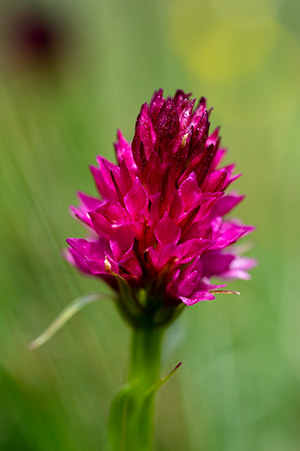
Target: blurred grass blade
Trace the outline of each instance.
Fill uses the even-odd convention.
[[[240,295],[240,292],[236,291],[228,290],[210,290],[210,293],[215,294],[233,294]]]
[[[137,394],[138,383],[136,380],[129,383],[125,384],[117,393],[112,402],[109,420],[108,431],[108,439],[109,451],[126,451],[127,449],[134,450],[138,449],[135,445],[137,433],[136,429],[137,417],[136,419],[137,412],[135,408],[138,401]],[[130,432],[126,435],[125,423],[127,421],[127,427]]]
[[[46,330],[27,346],[31,350],[35,349],[46,343],[62,326],[80,310],[85,306],[89,304],[98,300],[104,299],[104,295],[96,293],[91,293],[80,297],[76,299],[61,312],[58,316],[49,326]]]

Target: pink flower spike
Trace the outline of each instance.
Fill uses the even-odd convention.
[[[87,226],[90,236],[86,239],[69,239],[65,258],[81,272],[103,279],[116,293],[132,323],[138,325],[142,321],[150,321],[157,325],[165,318],[165,308],[176,309],[180,305],[192,305],[201,301],[214,299],[214,293],[227,292],[226,285],[215,285],[210,280],[215,277],[223,279],[250,278],[248,271],[256,265],[256,260],[239,256],[232,245],[241,238],[252,231],[253,227],[244,225],[236,220],[224,218],[245,198],[235,192],[226,193],[226,189],[239,175],[234,175],[235,164],[219,167],[226,151],[220,145],[219,127],[211,133],[209,118],[211,110],[207,110],[206,101],[203,97],[195,108],[195,100],[181,90],[177,91],[173,97],[164,98],[163,90],[155,91],[150,104],[143,104],[138,118],[132,143],[128,142],[119,130],[115,146],[117,165],[101,157],[97,158],[98,167],[90,167],[99,194],[95,198],[79,192],[80,207],[72,207],[73,214]]]

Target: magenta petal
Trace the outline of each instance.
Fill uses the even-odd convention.
[[[189,263],[191,264],[186,265],[182,268],[178,277],[177,284],[177,289],[176,291],[178,296],[190,297],[190,294],[195,291],[199,291],[199,283],[202,279],[202,264],[199,257],[197,257]],[[190,290],[189,284],[185,283],[188,279],[192,284],[192,290]],[[191,277],[190,274],[194,274]]]
[[[227,181],[229,176],[227,171],[225,169],[221,169],[221,170],[209,173],[205,181],[202,186],[202,190],[206,192],[211,192],[222,191]]]
[[[169,214],[170,218],[174,221],[178,220],[181,215],[183,211],[183,203],[182,198],[179,192],[177,191],[175,191],[173,195],[173,197],[171,205],[169,210]]]
[[[236,242],[238,239],[254,230],[254,228],[249,226],[244,226],[227,222],[229,223],[224,223],[221,230],[220,235],[216,240],[215,245],[212,247],[215,249],[221,249],[226,247]]]
[[[187,305],[193,305],[201,301],[207,300],[211,300],[215,299],[214,295],[213,294],[208,292],[209,291],[204,291],[200,292],[195,292],[191,298],[180,296],[181,301]]]
[[[72,206],[70,207],[74,215],[91,227],[92,225],[91,220],[88,214],[90,210],[95,210],[100,207],[103,203],[104,201],[100,200],[100,199],[89,196],[81,192],[78,192],[78,196],[81,202],[80,206],[77,208]]]
[[[163,91],[161,88],[159,91],[155,91],[151,101],[149,111],[150,109],[150,115],[154,126],[156,125],[159,113],[165,101],[163,95]]]
[[[136,173],[137,171],[137,167],[133,157],[131,146],[125,139],[122,134],[120,130],[118,130],[118,134],[117,135],[118,139],[116,143],[115,142],[115,147],[118,160],[120,165],[121,165],[122,160],[123,161],[130,172]]]
[[[142,178],[145,184],[148,188],[150,194],[154,194],[158,192],[161,187],[163,174],[163,170],[160,159],[157,153],[152,153],[148,162],[143,170]]]
[[[129,170],[124,161],[121,161],[120,166],[120,181],[119,181],[121,188],[123,194],[127,193],[131,188],[134,180],[135,179],[135,175],[131,172],[129,172]]]
[[[179,89],[180,90],[177,90],[174,96],[174,103],[177,110],[178,111],[188,100],[191,95],[191,93],[186,94],[184,91]],[[195,103],[195,99],[191,102],[194,104]]]
[[[142,269],[140,264],[137,258],[135,257],[129,257],[129,258],[119,263],[120,274],[125,278],[129,277],[133,277],[134,279],[139,280],[142,276]]]
[[[160,155],[163,148],[168,153],[172,144],[173,140],[179,131],[179,118],[175,106],[174,102],[172,98],[168,98],[165,102],[158,116],[156,127],[157,138],[156,145],[157,150]]]
[[[93,213],[99,213],[106,217],[112,225],[119,225],[126,224],[131,222],[131,218],[126,209],[121,206],[119,202],[106,202]]]
[[[96,198],[95,198],[86,194],[82,192],[78,192],[78,196],[81,201],[83,206],[84,206],[87,211],[95,210],[104,202]]]
[[[230,270],[226,273],[225,273],[220,276],[221,278],[227,280],[225,279],[231,280],[236,279],[249,280],[251,279],[251,275],[247,272],[243,270],[239,269],[234,269],[236,270]]]
[[[106,253],[109,252],[109,247],[107,241],[102,239],[98,241],[89,241],[82,239],[70,238],[66,240],[69,245],[77,252],[84,257],[95,259],[99,259],[104,260]]]
[[[154,232],[157,239],[162,245],[166,245],[172,243],[176,245],[180,237],[181,233],[181,232],[180,228],[171,220],[167,212],[166,212],[163,217],[159,222],[156,227]]]
[[[187,212],[196,207],[200,204],[201,200],[201,191],[198,186],[195,173],[193,171],[188,177],[188,178],[184,180],[180,186],[179,191],[180,194],[182,198],[184,205],[184,211],[186,211]]]
[[[202,97],[199,102],[195,112],[194,113],[191,122],[195,129],[196,128],[206,109],[206,99],[203,97]]]
[[[161,197],[160,193],[156,193],[156,194],[150,196],[150,209],[149,207],[150,213],[150,217],[149,222],[151,225],[153,229],[154,229],[156,225],[160,220],[161,219],[160,214],[160,203]]]
[[[88,261],[88,265],[92,274],[95,275],[106,275],[111,273],[112,272],[115,274],[119,274],[119,270],[118,266],[114,260],[110,257],[104,256],[106,257],[103,261],[93,260]],[[107,263],[108,261],[110,266],[109,273],[107,270]]]
[[[162,183],[161,189],[160,208],[160,212],[163,213],[164,211],[168,211],[173,198],[174,193],[175,181],[175,175],[173,166],[169,166],[165,172]]]
[[[124,260],[132,249],[134,241],[134,233],[131,227],[127,226],[120,226],[115,228],[113,237],[110,241],[110,246],[113,256],[116,261]]]
[[[198,276],[199,282],[202,277],[203,267],[200,256],[197,256],[189,265],[185,265],[180,274],[180,280],[184,280],[187,275],[191,272],[196,271],[198,272]]]
[[[120,204],[111,202],[107,202],[97,210],[89,213],[94,229],[99,236],[103,237],[109,240],[110,238],[115,236],[118,227],[124,225],[131,223],[130,217],[126,210],[122,208]]]
[[[178,246],[180,248],[181,252],[181,258],[180,260],[182,264],[188,263],[192,260],[197,257],[207,249],[213,245],[213,241],[204,239],[199,238],[201,239],[192,239],[183,243]]]
[[[243,175],[240,173],[233,175],[234,170],[236,165],[234,164],[232,164],[222,168],[228,172],[228,174],[229,174],[225,184],[224,185],[224,190],[227,189],[227,188],[229,185]]]
[[[105,263],[105,258],[111,254],[108,244],[105,240],[100,240],[97,242],[90,242],[86,240],[82,239],[68,239],[67,242],[76,253],[77,261],[80,261],[80,265],[84,265],[85,268],[92,274],[106,274]],[[114,265],[114,270],[117,271],[116,265]],[[72,254],[74,258],[74,251]]]
[[[227,271],[223,271],[225,272],[221,275],[222,278],[227,279],[237,279],[235,278],[246,280],[250,280],[251,276],[250,275],[247,271],[248,271],[254,268],[257,264],[257,260],[253,258],[244,257],[236,256],[230,265]]]
[[[93,227],[96,233],[100,236],[109,240],[111,235],[112,226],[111,222],[106,219],[102,214],[98,213],[96,211],[94,212],[89,212],[89,215],[91,219]]]
[[[198,271],[193,271],[188,273],[184,279],[178,284],[178,293],[180,296],[189,297],[194,292],[196,285],[197,279],[199,276]]]
[[[91,276],[91,272],[88,266],[85,262],[83,257],[80,256],[74,249],[70,248],[64,252],[64,256],[67,261],[72,265],[76,267],[77,267],[77,269],[86,274],[90,274]]]
[[[212,237],[212,231],[210,225],[206,225],[202,226],[200,224],[202,223],[198,222],[195,222],[190,225],[190,227],[187,227],[185,232],[183,236],[182,237],[182,241],[188,241],[192,239],[199,239],[200,236],[201,238],[202,239],[211,239]]]
[[[97,187],[100,194],[104,199],[112,201],[117,201],[118,199],[112,179],[110,171],[117,167],[101,157],[97,157],[97,161],[99,165],[99,168],[92,166],[90,168],[94,178]]]
[[[190,123],[191,121],[193,111],[194,103],[195,105],[195,100],[190,101],[186,100],[186,102],[183,107],[177,109],[179,115],[179,119],[180,125],[181,130],[185,129]],[[175,104],[176,106],[176,101],[174,98]]]
[[[244,196],[239,196],[235,194],[231,194],[225,196],[218,200],[216,204],[214,206],[212,212],[212,216],[223,216],[227,214],[229,212],[236,206],[244,199]]]
[[[221,192],[217,193],[204,193],[203,198],[203,202],[195,219],[195,221],[199,221],[203,222],[210,214],[212,211],[214,206],[217,202],[223,195],[223,194],[224,193]]]
[[[160,250],[158,253],[157,268],[160,271],[162,271],[167,263],[171,261],[173,263],[178,257],[177,258],[178,251],[179,253],[178,248],[175,244],[171,243],[170,244],[164,245]]]
[[[150,158],[151,155],[154,151],[154,147],[152,141],[152,130],[151,132],[152,125],[151,120],[149,116],[149,108],[147,104],[144,104],[141,109],[141,111],[137,119],[135,136],[134,136],[132,144],[132,151],[134,160],[137,166],[140,170],[145,167],[146,163]],[[140,154],[143,147],[144,155]]]
[[[169,245],[163,247],[161,252],[157,251],[157,248],[151,247],[147,250],[147,261],[151,261],[151,263],[156,270],[159,271],[161,270],[170,257],[170,254],[176,253],[176,249],[175,245]],[[172,252],[171,253],[169,249],[171,247]]]
[[[256,259],[254,258],[237,256],[236,257],[235,259],[230,266],[231,269],[240,269],[245,270],[247,271],[252,269],[257,266],[258,263]]]
[[[216,145],[219,135],[219,127],[217,127],[214,131],[207,139],[206,144],[209,145],[211,144]]]
[[[149,217],[148,210],[148,197],[147,193],[143,187],[138,177],[136,177],[131,189],[124,197],[124,202],[125,206],[133,221],[137,221],[139,220],[144,221],[144,219]]]
[[[208,251],[201,256],[201,260],[203,265],[203,274],[205,277],[209,277],[221,275],[229,270],[230,265],[235,258],[234,254],[223,254],[219,251]]]
[[[166,245],[154,248],[153,247],[149,249],[149,251],[150,257],[154,267],[155,267],[158,272],[163,271],[166,265],[172,263],[170,264],[175,264],[179,259],[178,255],[180,254],[180,250],[175,244],[171,243]]]
[[[103,175],[103,174],[106,169],[102,170],[94,166],[90,166],[90,168],[98,190],[103,199],[107,199],[112,201],[116,201],[117,200],[117,196],[115,192],[114,188],[110,175],[106,174],[105,179]]]
[[[189,152],[190,147],[193,134],[193,127],[189,127],[181,132],[177,139],[175,141],[176,144],[172,152],[173,154],[173,158],[172,165],[173,163],[176,179],[179,177],[183,167],[185,167],[186,160]]]
[[[208,113],[205,109],[195,129],[193,136],[191,150],[191,154],[192,158],[195,158],[197,154],[199,154],[203,152],[206,146],[207,147],[208,145],[207,140],[209,128],[210,124],[208,120]]]
[[[178,286],[178,281],[180,274],[180,270],[176,270],[173,274],[173,276],[168,284],[167,283],[166,291],[170,294],[177,296]]]
[[[211,168],[211,172],[212,171],[216,170],[218,166],[224,158],[227,152],[226,149],[222,148],[219,148],[216,153],[212,162]]]
[[[195,172],[197,180],[198,186],[202,187],[203,182],[204,182],[210,167],[214,154],[214,147],[212,143],[210,146],[206,147],[206,146],[198,153],[193,152],[193,156],[192,160],[185,170],[179,178],[180,185],[184,179],[185,180],[191,172]]]

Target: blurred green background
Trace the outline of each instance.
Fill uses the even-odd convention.
[[[160,391],[156,405],[155,450],[228,451],[295,451],[300,449],[300,381],[299,224],[299,192],[300,52],[299,3],[293,0],[213,0],[209,1],[185,0],[126,0],[62,0],[9,2],[2,0],[0,4],[0,163],[1,249],[0,258],[1,304],[0,327],[0,449],[12,451],[54,451],[105,450],[107,420],[111,398],[125,378],[130,333],[109,301],[102,301],[88,306],[68,323],[47,345],[31,353],[27,348],[28,343],[40,333],[65,306],[78,296],[95,290],[106,291],[97,281],[83,278],[60,257],[67,237],[84,237],[84,229],[68,214],[68,204],[77,204],[75,193],[79,189],[94,195],[95,189],[88,168],[98,153],[114,160],[112,143],[119,127],[130,140],[141,103],[149,101],[154,90],[163,87],[166,95],[173,95],[177,87],[193,93],[194,97],[207,96],[209,106],[215,106],[211,126],[221,125],[222,143],[230,149],[227,162],[236,161],[243,176],[234,186],[248,197],[235,213],[246,223],[256,225],[257,230],[251,237],[254,247],[249,254],[257,257],[260,263],[250,283],[237,281],[229,287],[241,291],[242,296],[220,296],[213,302],[204,302],[186,309],[180,320],[171,327],[166,336],[161,373],[165,374],[181,360],[183,364],[177,374]]]

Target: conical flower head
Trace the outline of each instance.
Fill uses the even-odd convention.
[[[256,263],[251,259],[238,256],[231,245],[254,228],[241,224],[238,220],[226,219],[226,215],[244,198],[233,192],[225,194],[226,189],[239,175],[233,175],[234,165],[219,167],[225,152],[220,146],[219,129],[210,134],[209,112],[204,97],[195,107],[195,100],[180,90],[171,98],[164,99],[162,90],[155,92],[149,106],[146,102],[142,107],[136,122],[135,134],[131,144],[118,131],[118,139],[115,145],[117,164],[112,163],[101,157],[97,158],[98,166],[91,169],[100,196],[94,198],[79,192],[80,206],[72,209],[76,217],[86,225],[89,230],[88,239],[68,239],[69,248],[67,259],[82,272],[103,279],[121,296],[119,280],[123,280],[140,310],[153,311],[182,304],[190,305],[203,300],[210,300],[214,298],[212,291],[225,285],[213,285],[209,280],[215,276],[222,278],[249,278],[247,271]]]

